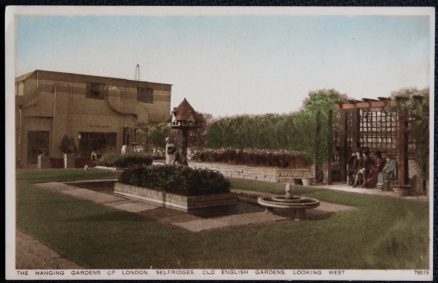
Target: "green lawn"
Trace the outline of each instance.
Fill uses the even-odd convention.
[[[53,170],[35,171],[19,171],[17,177],[17,226],[67,258],[87,268],[280,268],[288,269],[307,268],[376,269],[419,269],[428,268],[428,204],[392,198],[330,191],[322,189],[298,187],[296,193],[326,201],[358,207],[358,212],[341,214],[323,220],[313,221],[283,221],[265,225],[233,227],[194,233],[179,228],[158,223],[133,214],[116,210],[61,194],[43,190],[32,184],[39,182],[76,180],[81,179],[113,178],[114,173],[96,170]],[[283,192],[282,185],[232,179],[232,187],[238,189],[264,190],[270,192]]]

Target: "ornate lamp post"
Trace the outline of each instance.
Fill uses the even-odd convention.
[[[204,120],[203,115],[195,111],[188,101],[184,97],[184,99],[179,105],[179,106],[174,108],[172,112],[172,117],[171,128],[181,130],[182,134],[182,148],[181,152],[183,157],[183,164],[187,166],[187,163],[188,131],[201,127]]]

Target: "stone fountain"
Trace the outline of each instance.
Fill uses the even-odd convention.
[[[307,197],[298,196],[294,196],[293,193],[292,187],[290,183],[286,183],[285,190],[285,195],[275,195],[267,197],[260,196],[257,200],[258,203],[266,208],[266,212],[273,212],[274,208],[277,209],[288,209],[292,211],[295,219],[297,221],[304,219],[305,215],[305,210],[315,208],[320,205],[320,201],[316,199]]]

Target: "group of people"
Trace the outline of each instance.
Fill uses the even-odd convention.
[[[372,188],[383,186],[384,181],[390,181],[395,179],[396,169],[396,161],[391,159],[389,155],[383,158],[380,149],[373,153],[372,153],[367,149],[353,153],[348,162],[347,167],[348,177],[347,179],[348,185],[355,187]]]

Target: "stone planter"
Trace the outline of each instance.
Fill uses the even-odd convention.
[[[313,178],[302,178],[303,187],[304,186],[310,186],[312,183]]]
[[[127,168],[125,168],[117,167],[115,173],[116,171],[116,177],[119,181],[122,174]]]
[[[154,190],[148,188],[140,187],[119,183],[115,183],[114,188],[114,193],[132,198],[146,201],[158,205],[190,213],[199,209],[220,206],[224,206],[237,204],[237,195],[233,193],[222,193],[209,195],[193,196],[185,196]]]
[[[290,169],[270,167],[265,167],[241,165],[233,165],[222,163],[199,162],[189,161],[189,166],[193,168],[204,168],[220,172],[220,173],[226,177],[238,178],[245,179],[254,180],[277,183],[282,183],[291,182],[295,178],[313,178],[314,174],[311,167],[305,168],[298,168]]]
[[[402,196],[408,196],[410,194],[411,190],[410,186],[400,186],[398,185],[393,187],[393,190],[397,195]]]

